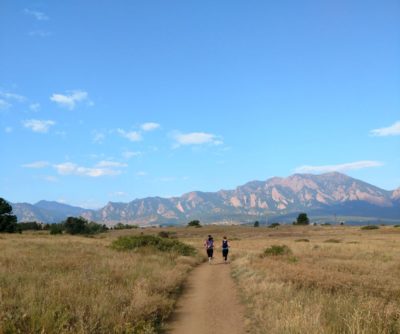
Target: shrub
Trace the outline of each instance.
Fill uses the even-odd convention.
[[[305,239],[298,239],[294,241],[296,242],[311,242],[309,241],[311,240],[307,239],[303,238]]]
[[[189,222],[187,226],[190,227],[197,227],[197,228],[201,227],[200,221],[198,220],[193,220]]]
[[[373,225],[369,225],[361,227],[361,230],[374,230],[379,229],[379,226]]]
[[[135,250],[145,247],[151,247],[162,252],[175,252],[181,255],[188,256],[195,255],[196,251],[194,247],[183,243],[177,240],[173,240],[150,235],[142,235],[138,236],[126,236],[120,237],[116,240],[112,242],[111,247],[116,250],[120,251]]]
[[[160,231],[158,234],[159,237],[164,238],[168,238],[170,237],[170,233],[166,231]]]
[[[331,223],[324,223],[322,224],[320,225],[322,226],[331,226]]]
[[[33,231],[42,230],[42,224],[37,223],[36,221],[31,221],[33,222],[24,222],[18,223],[18,226],[21,231],[30,230],[35,230]]]
[[[115,230],[131,229],[135,229],[139,227],[136,225],[125,224],[121,223],[117,223],[113,228]]]
[[[254,223],[254,227],[259,227],[260,225],[259,221],[255,221]]]
[[[62,224],[51,224],[49,228],[50,232],[51,235],[62,234],[64,229]]]
[[[290,248],[288,246],[284,245],[272,245],[272,246],[264,250],[263,254],[263,257],[270,256],[277,256],[288,255],[292,254],[292,252]]]
[[[309,225],[310,221],[306,213],[300,213],[297,218],[296,222],[292,223],[295,225]]]
[[[267,227],[270,228],[274,228],[280,226],[280,224],[278,223],[272,223],[272,224]]]
[[[338,239],[329,239],[324,241],[326,243],[339,243],[342,241]]]
[[[395,229],[396,228],[400,227],[400,225],[394,225]]]
[[[81,217],[75,218],[77,217],[68,217],[66,221],[62,223],[65,231],[69,234],[73,235],[80,234],[86,235],[91,234],[95,234],[107,231],[108,229],[106,225],[104,225],[98,224],[94,222],[90,222],[85,219]]]

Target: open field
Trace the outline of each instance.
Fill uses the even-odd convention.
[[[193,245],[201,251],[203,239],[211,233],[218,242],[225,234],[231,239],[232,273],[239,288],[241,298],[246,307],[245,322],[247,331],[251,333],[400,333],[400,228],[382,227],[377,230],[363,231],[358,227],[305,227],[283,226],[274,229],[233,226],[229,227],[212,227],[198,228],[165,228],[180,240]],[[162,324],[172,311],[181,285],[192,268],[201,261],[201,256],[187,257],[145,249],[139,252],[118,252],[108,247],[120,235],[157,234],[161,229],[114,231],[94,237],[52,236],[40,233],[25,233],[21,235],[0,234],[0,333],[153,333],[159,331]],[[273,245],[287,245],[291,253],[278,256],[261,256],[264,250]],[[217,249],[217,262],[221,259]]]
[[[163,253],[148,249],[138,252],[118,252],[109,248],[110,243],[123,231],[108,233],[94,238],[66,236],[54,236],[30,233],[19,235],[0,234],[0,333],[154,333],[172,310],[180,287],[189,270],[200,261],[200,257],[186,257],[171,253]]]

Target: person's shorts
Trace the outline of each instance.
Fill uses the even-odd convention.
[[[229,250],[230,249],[223,249],[222,251],[223,257],[227,257]]]
[[[212,258],[213,256],[213,249],[207,249],[207,254],[209,258]]]

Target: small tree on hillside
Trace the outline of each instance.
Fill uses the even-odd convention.
[[[16,216],[12,214],[12,206],[6,201],[2,198],[0,198],[0,232],[2,232],[13,233],[18,231],[17,218]]]
[[[198,220],[193,220],[189,222],[187,226],[190,227],[201,227],[200,221]]]
[[[295,225],[309,225],[309,221],[310,222],[308,217],[306,213],[300,213],[297,218],[296,223],[295,221]]]
[[[259,227],[260,225],[259,221],[255,221],[254,223],[254,227]]]

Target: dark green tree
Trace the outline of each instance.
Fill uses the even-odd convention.
[[[190,227],[201,227],[200,221],[198,220],[193,220],[189,222],[187,226]]]
[[[254,223],[254,227],[259,227],[260,225],[259,221],[255,221]]]
[[[300,213],[297,218],[296,223],[296,225],[309,225],[310,220],[309,219],[306,213]]]
[[[2,198],[0,198],[0,232],[14,233],[19,231],[17,223],[17,218],[16,216],[12,214],[12,206],[6,201]]]

